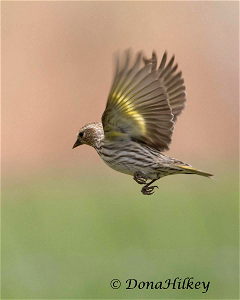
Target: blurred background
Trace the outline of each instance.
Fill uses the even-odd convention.
[[[238,2],[2,2],[2,298],[9,299],[57,298],[61,299],[104,298],[133,298],[238,299],[238,84],[238,23],[239,13]],[[165,177],[158,182],[159,188],[152,197],[142,196],[141,187],[129,176],[113,171],[104,164],[93,148],[84,146],[71,150],[79,128],[88,122],[101,120],[113,76],[113,53],[130,47],[135,51],[143,49],[148,57],[155,48],[160,59],[166,49],[170,55],[175,54],[187,88],[187,106],[176,125],[171,148],[167,155],[183,160],[200,169],[215,174],[215,180],[190,175]],[[195,281],[211,282],[208,292],[203,295],[202,290],[126,290],[123,283],[131,277],[141,281],[163,281],[176,278],[194,277]],[[114,277],[122,281],[122,287],[117,290],[111,289],[110,282]]]

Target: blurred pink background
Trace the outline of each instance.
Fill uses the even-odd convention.
[[[68,167],[100,163],[100,159],[93,149],[86,146],[71,150],[79,128],[90,121],[100,121],[111,85],[113,76],[113,53],[119,49],[123,50],[130,47],[135,51],[142,49],[149,57],[154,48],[160,58],[166,49],[170,57],[174,53],[184,78],[187,90],[187,106],[176,125],[171,150],[166,154],[190,163],[198,161],[197,168],[213,172],[208,166],[209,161],[219,162],[237,159],[238,153],[238,2],[2,2],[2,148],[4,167],[4,173],[38,171],[50,166]]]

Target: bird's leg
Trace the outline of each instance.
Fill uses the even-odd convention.
[[[141,191],[144,195],[152,195],[154,192],[154,188],[157,187],[158,189],[158,186],[150,186],[151,184],[157,180],[158,179],[153,179],[153,180],[144,186]]]
[[[138,171],[134,173],[134,175],[133,179],[139,184],[146,184],[147,180],[147,178],[142,172]]]

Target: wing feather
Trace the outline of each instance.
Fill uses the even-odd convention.
[[[173,130],[174,122],[184,107],[184,103],[186,99],[185,88],[183,84],[182,72],[175,73],[178,67],[177,63],[173,66],[175,57],[173,56],[166,66],[167,55],[166,51],[157,70],[157,57],[154,51],[151,59],[145,59],[140,51],[136,56],[136,59],[131,68],[130,50],[125,51],[125,59],[123,63],[118,55],[116,61],[116,70],[113,83],[102,119],[105,137],[109,139],[123,139],[128,138],[137,140],[162,151],[167,149],[170,143]],[[143,60],[145,65],[141,66]]]

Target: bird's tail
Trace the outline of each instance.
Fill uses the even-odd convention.
[[[214,176],[213,174],[208,173],[198,170],[197,169],[190,166],[179,165],[175,164],[175,166],[181,169],[182,169],[184,174],[195,174],[210,178]]]

